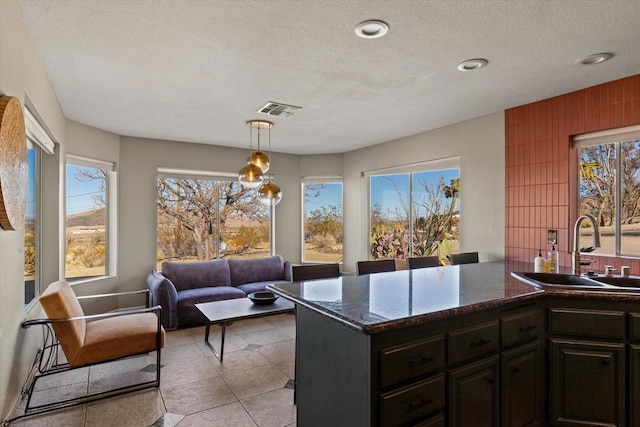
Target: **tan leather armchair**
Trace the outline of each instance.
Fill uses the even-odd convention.
[[[86,316],[78,300],[82,299],[112,297],[145,293],[149,294],[148,290],[81,297],[77,297],[70,285],[65,281],[57,281],[50,285],[38,299],[48,318],[24,321],[22,325],[25,329],[35,325],[43,325],[45,329],[43,347],[39,349],[33,364],[32,371],[22,392],[27,400],[24,412],[12,420],[99,399],[146,388],[160,387],[160,371],[161,349],[164,345],[165,332],[160,322],[160,306],[149,307],[150,295],[146,299],[146,308],[133,309]],[[32,393],[39,378],[82,367],[114,361],[122,358],[145,354],[156,351],[155,379],[93,394],[88,394],[74,398],[30,407]],[[60,348],[64,354],[65,363],[61,359]]]

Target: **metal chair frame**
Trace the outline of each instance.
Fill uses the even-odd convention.
[[[43,346],[37,350],[32,366],[24,385],[21,390],[21,401],[27,398],[24,413],[10,419],[6,419],[2,424],[4,426],[16,420],[98,400],[144,389],[160,386],[161,356],[161,327],[160,317],[161,305],[150,307],[151,295],[150,290],[146,290],[85,296],[77,296],[79,300],[84,299],[131,295],[147,293],[146,308],[130,309],[114,312],[61,319],[37,319],[24,321],[21,326],[24,330],[36,325],[43,325]],[[31,398],[37,382],[40,378],[89,366],[94,366],[140,356],[149,352],[142,352],[81,366],[71,366],[66,362],[60,362],[60,343],[53,329],[52,324],[80,320],[95,320],[151,312],[155,313],[157,317],[156,348],[156,362],[155,379],[139,383],[100,392],[31,407]]]

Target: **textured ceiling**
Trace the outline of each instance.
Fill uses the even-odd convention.
[[[273,117],[272,145],[274,151],[299,154],[344,152],[410,135],[630,75],[640,73],[640,0],[621,0],[219,0],[205,1],[183,0],[19,0],[28,31],[34,41],[66,117],[116,134],[247,148],[249,136],[245,120],[266,117],[255,112],[269,100],[304,107],[292,117]],[[384,38],[364,40],[355,36],[354,26],[366,19],[382,19],[391,26]],[[616,57],[607,62],[587,67],[574,65],[579,58],[598,52],[614,52]],[[488,67],[466,74],[455,69],[460,61],[479,57],[489,59]]]

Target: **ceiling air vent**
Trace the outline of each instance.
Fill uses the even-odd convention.
[[[257,111],[259,113],[274,116],[279,116],[283,115],[286,117],[290,116],[302,108],[302,107],[273,102],[269,102],[266,104]]]

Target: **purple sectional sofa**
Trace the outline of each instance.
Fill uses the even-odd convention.
[[[151,291],[154,305],[161,305],[161,323],[166,328],[184,327],[204,324],[206,320],[194,305],[198,303],[245,297],[252,292],[265,290],[266,284],[290,282],[291,268],[289,263],[284,261],[279,255],[261,258],[231,259],[218,259],[209,261],[187,262],[163,262],[161,272],[154,271],[147,276],[147,286]]]

